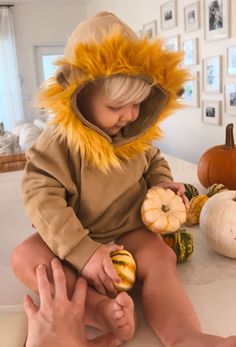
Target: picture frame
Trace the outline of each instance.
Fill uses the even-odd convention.
[[[205,93],[209,93],[214,94],[221,93],[222,89],[222,56],[213,56],[215,57],[211,57],[203,59],[203,89]]]
[[[230,20],[229,15],[230,11],[229,4],[229,0],[205,0],[205,6],[204,10],[205,16],[205,40],[208,41],[218,40],[228,38],[230,33]]]
[[[198,38],[194,38],[192,39],[184,40],[182,43],[182,47],[185,53],[185,55],[183,61],[183,65],[186,66],[190,66],[197,65],[198,63]]]
[[[143,36],[145,36],[149,38],[147,39],[152,39],[156,37],[157,33],[157,20],[153,20],[153,21],[147,23],[143,25]]]
[[[184,17],[185,31],[188,32],[194,31],[200,29],[200,1],[197,1],[185,7],[184,8]]]
[[[236,76],[236,46],[232,46],[227,48],[227,74],[230,76]]]
[[[195,108],[197,108],[200,106],[199,99],[199,93],[200,77],[200,73],[198,72],[197,71],[195,75],[194,75],[192,80],[188,81],[184,84],[184,88],[185,90],[182,96],[181,97],[182,100],[184,105]]]
[[[175,52],[179,50],[180,46],[180,35],[176,35],[176,36],[169,37],[164,40],[164,47],[166,50],[173,51]]]
[[[142,39],[143,37],[143,30],[139,30],[135,32],[135,33],[139,39]]]
[[[222,125],[222,102],[218,100],[204,100],[202,104],[202,119],[203,123],[209,124],[212,125]]]
[[[236,116],[236,83],[234,84],[226,84],[225,87],[225,111],[228,115],[232,115]]]
[[[162,5],[161,6],[161,29],[164,30],[165,30],[176,27],[177,25],[177,13],[176,0],[172,0],[167,2]]]

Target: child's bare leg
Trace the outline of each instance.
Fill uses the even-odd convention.
[[[122,340],[127,340],[131,339],[135,331],[134,310],[132,298],[125,293],[120,293],[117,297],[113,299],[98,293],[92,288],[88,287],[86,303],[85,320],[85,324],[98,328],[103,332],[110,332],[115,336]],[[55,255],[48,247],[42,239],[39,234],[34,234],[17,247],[14,252],[12,258],[12,266],[16,275],[20,280],[22,282],[33,291],[38,293],[35,271],[36,267],[40,264],[46,265],[48,278],[52,286],[52,293],[54,289],[53,284],[53,277],[50,264]],[[73,293],[78,274],[69,264],[63,263],[63,269],[66,277],[68,297],[70,298]]]
[[[117,241],[117,243],[123,244],[125,249],[129,250],[135,258],[137,263],[137,278],[143,282],[142,291],[142,300],[145,314],[149,324],[156,334],[162,341],[165,346],[172,347],[208,347],[218,346],[231,347],[236,346],[236,337],[225,339],[216,336],[206,335],[202,333],[199,321],[189,300],[178,279],[176,269],[176,258],[174,253],[163,241],[160,237],[143,228],[123,235]]]

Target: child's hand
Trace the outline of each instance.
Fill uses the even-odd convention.
[[[124,246],[113,244],[111,245],[103,245],[97,249],[95,253],[92,256],[84,267],[81,273],[83,277],[87,280],[87,282],[95,287],[99,293],[111,296],[113,297],[116,296],[117,292],[116,288],[114,286],[113,281],[120,283],[121,279],[117,274],[113,265],[112,261],[110,257],[110,253],[115,251],[122,250]]]
[[[185,205],[186,209],[190,208],[189,207],[189,201],[187,197],[186,197],[184,193],[185,193],[185,189],[184,184],[176,182],[163,182],[158,184],[155,186],[161,187],[165,189],[170,189],[176,193],[177,195],[181,197]]]

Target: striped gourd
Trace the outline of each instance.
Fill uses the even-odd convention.
[[[207,195],[203,194],[200,194],[200,195],[193,197],[190,202],[190,206],[188,210],[187,211],[187,218],[185,223],[187,226],[191,226],[195,224],[198,224],[199,222],[200,215],[202,208],[207,200],[209,199]]]
[[[135,261],[133,257],[129,252],[125,250],[120,250],[122,251],[116,251],[111,253],[111,259],[113,263],[115,269],[117,273],[122,280],[122,282],[121,283],[117,283],[113,282],[118,291],[126,291],[130,290],[133,286],[135,282],[136,274],[136,265]]]
[[[199,195],[199,193],[196,187],[191,184],[183,183],[185,188],[185,194],[189,201],[195,196]]]
[[[185,261],[192,255],[193,251],[193,239],[192,234],[186,231],[185,229],[181,228],[176,232],[162,235],[164,242],[173,249],[176,255],[178,263],[184,262]]]
[[[222,184],[214,183],[216,184],[211,185],[208,189],[208,191],[207,196],[210,197],[211,197],[216,194],[224,191],[229,190]]]

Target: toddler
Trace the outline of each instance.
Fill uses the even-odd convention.
[[[139,40],[130,28],[113,14],[103,12],[81,23],[72,34],[65,49],[64,58],[58,62],[58,69],[55,77],[50,79],[40,92],[39,99],[41,107],[49,110],[52,116],[51,124],[27,153],[27,162],[22,184],[22,192],[27,212],[37,232],[16,248],[12,258],[13,269],[20,280],[33,290],[38,291],[35,270],[39,263],[46,266],[53,294],[54,289],[50,264],[55,255],[62,260],[69,296],[71,296],[78,276],[82,276],[89,284],[86,302],[86,324],[94,326],[121,341],[130,340],[134,335],[136,323],[133,301],[127,293],[117,293],[114,283],[120,281],[111,262],[110,253],[123,247],[132,253],[137,263],[137,279],[142,285],[142,303],[148,323],[166,347],[236,346],[235,337],[227,339],[203,334],[193,308],[179,282],[176,272],[176,258],[174,252],[163,242],[161,237],[152,233],[145,228],[141,219],[140,209],[148,189],[153,186],[169,188],[181,196],[187,207],[188,203],[182,184],[174,182],[168,165],[158,149],[152,145],[152,141],[160,137],[159,123],[179,107],[178,95],[189,74],[180,67],[182,53],[163,50],[162,41]]]

